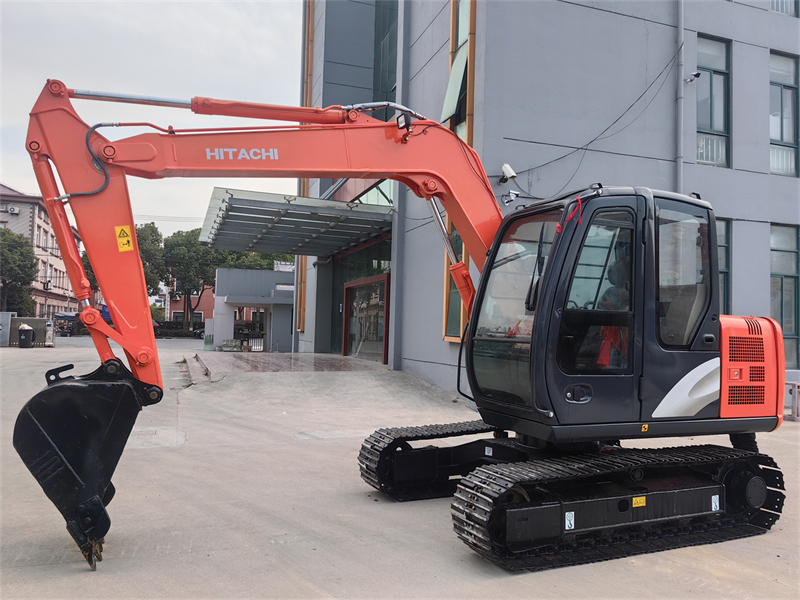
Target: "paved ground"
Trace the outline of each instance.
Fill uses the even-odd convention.
[[[787,423],[775,433],[758,437],[763,451],[775,457],[784,471],[789,491],[783,517],[767,536],[540,573],[509,574],[476,556],[451,531],[448,499],[399,504],[382,497],[360,479],[356,462],[361,440],[377,427],[471,420],[475,415],[448,394],[409,375],[338,357],[248,357],[203,353],[200,340],[159,340],[167,394],[160,404],[144,409],[113,479],[118,493],[109,508],[113,524],[98,571],[91,572],[67,532],[62,520],[10,446],[14,420],[24,402],[43,387],[45,370],[71,361],[82,374],[97,367],[97,359],[88,339],[59,339],[57,349],[0,349],[2,485],[0,500],[2,513],[1,598],[366,598],[798,598],[798,423]],[[253,361],[294,364],[292,371],[255,372]],[[655,446],[727,441],[719,437],[659,441]],[[196,353],[205,358],[210,377],[191,359]],[[316,361],[326,370],[312,370]],[[197,383],[192,385],[188,365]]]

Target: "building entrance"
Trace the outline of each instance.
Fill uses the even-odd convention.
[[[388,364],[389,284],[389,273],[345,283],[345,303],[346,313],[343,322],[343,336],[342,355]]]

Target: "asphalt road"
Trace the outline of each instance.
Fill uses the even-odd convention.
[[[160,404],[143,409],[113,479],[118,493],[108,508],[112,521],[103,560],[92,573],[64,527],[63,520],[18,458],[10,443],[14,422],[23,404],[44,386],[44,371],[71,362],[81,374],[94,369],[99,362],[88,338],[58,338],[56,349],[0,348],[2,487],[0,491],[2,550],[0,554],[0,596],[6,598],[635,598],[798,598],[798,435],[799,423],[785,423],[777,432],[758,436],[762,451],[773,456],[784,471],[788,490],[783,516],[768,535],[537,573],[510,574],[476,556],[452,533],[449,498],[396,504],[361,481],[356,461],[362,438],[379,427],[472,420],[475,414],[441,390],[407,374],[382,370],[359,372],[224,373],[215,381],[192,385],[183,358],[191,359],[202,347],[201,340],[158,340],[166,391]],[[649,446],[728,442],[724,437],[649,441]]]

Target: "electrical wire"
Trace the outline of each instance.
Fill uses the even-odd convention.
[[[660,92],[669,77],[664,78],[652,98],[636,116],[636,117],[621,129],[607,136],[603,136],[608,131],[628,114],[660,79],[665,73],[671,72],[680,51],[683,47],[683,43],[673,55],[656,77],[632,103],[609,125],[591,140],[582,146],[574,149],[563,155],[539,165],[522,170],[516,172],[520,174],[539,169],[564,159],[580,151],[585,151],[578,166],[579,169],[590,145],[597,141],[610,138],[625,130],[637,120],[644,113]],[[565,189],[574,178],[578,170],[576,170],[568,181],[556,195]],[[530,194],[530,190],[525,190],[516,184],[520,190]]]

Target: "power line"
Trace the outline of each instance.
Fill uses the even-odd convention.
[[[623,131],[640,118],[654,100],[659,94],[668,77],[664,77],[656,92],[650,100],[639,113],[629,123],[619,130],[607,136],[603,136],[627,114],[628,114],[661,78],[665,73],[671,72],[679,53],[683,46],[681,45],[662,69],[656,77],[632,103],[609,125],[591,140],[582,146],[574,149],[567,153],[561,156],[536,166],[516,172],[519,174],[539,169],[568,157],[580,151],[583,151],[583,155],[576,170],[567,182],[556,195],[565,189],[574,178],[581,166],[590,145],[599,140],[612,137]],[[529,189],[526,193],[531,193]]]

